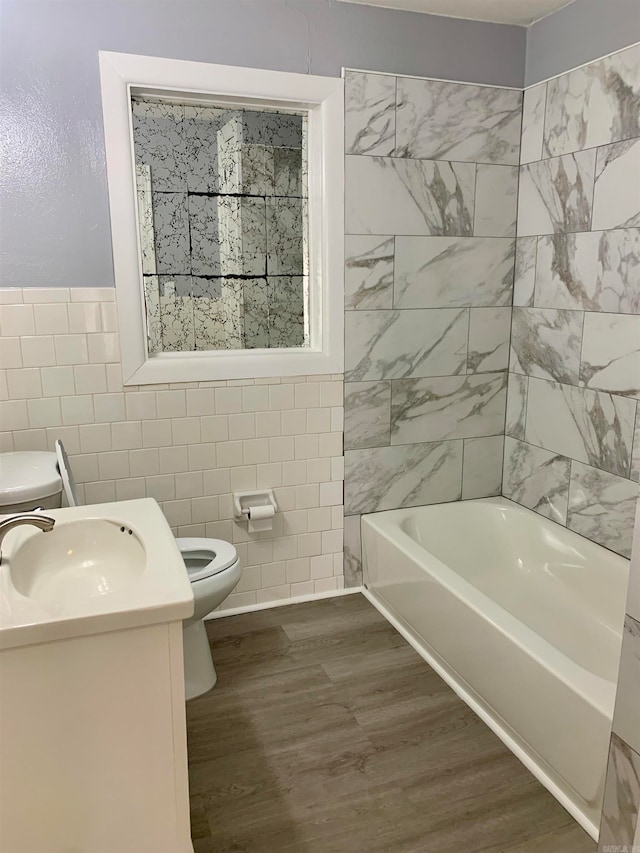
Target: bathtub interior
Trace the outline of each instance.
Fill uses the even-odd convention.
[[[548,520],[537,516],[506,499],[500,498],[395,511],[395,522],[402,532],[441,563],[581,666],[606,680],[615,681],[617,677],[629,566],[627,560]]]

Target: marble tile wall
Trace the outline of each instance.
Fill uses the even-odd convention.
[[[500,494],[514,269],[522,92],[511,90],[356,72],[346,72],[345,405],[345,584],[351,586],[361,584],[360,514],[381,510]]]
[[[509,368],[503,494],[625,556],[629,557],[638,487],[640,379],[640,45],[635,46],[527,90],[524,96],[520,176],[517,211],[517,241]]]

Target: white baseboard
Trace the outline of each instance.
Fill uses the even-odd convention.
[[[354,587],[311,594],[266,602],[218,611],[214,611],[205,617],[205,620],[211,620],[257,611],[313,601],[337,597],[364,592],[364,586]]]

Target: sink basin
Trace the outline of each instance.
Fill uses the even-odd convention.
[[[141,576],[146,566],[146,551],[138,535],[125,524],[103,519],[82,519],[68,522],[57,522],[53,530],[47,533],[35,531],[18,547],[9,560],[11,580],[16,591],[26,597],[45,602],[65,602],[110,595]]]

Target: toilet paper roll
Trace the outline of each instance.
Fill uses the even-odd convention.
[[[249,523],[248,524],[248,532],[257,532],[271,530],[273,526],[273,519],[275,512],[274,507],[270,504],[266,505],[256,506],[249,507],[248,514]]]

